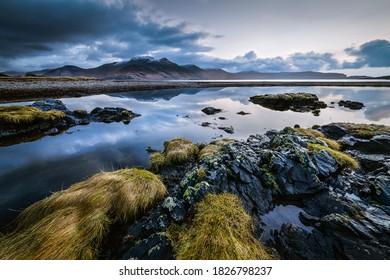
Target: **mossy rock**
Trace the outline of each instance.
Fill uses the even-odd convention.
[[[94,259],[98,257],[103,239],[107,236],[111,223],[118,222],[126,223],[141,217],[161,200],[167,192],[166,188],[157,176],[147,171],[133,168],[98,174],[87,180],[73,185],[66,190],[55,193],[49,197],[34,204],[22,211],[13,224],[13,231],[0,238],[0,259]]]
[[[359,167],[359,163],[352,157],[347,154],[343,153],[344,152],[337,151],[329,147],[323,146],[318,144],[308,143],[308,149],[314,151],[318,152],[322,150],[328,151],[336,161],[337,161],[341,168],[345,168],[358,169]]]
[[[390,135],[390,128],[389,126],[373,124],[367,124],[345,123],[333,123],[334,125],[338,125],[343,127],[349,131],[352,135],[358,138],[365,139],[371,139],[373,136],[381,134],[384,135]]]
[[[175,235],[174,246],[176,250],[176,255],[177,259],[197,260],[240,260],[263,259],[271,259],[273,258],[262,244],[253,237],[253,230],[252,219],[244,210],[238,197],[228,193],[218,195],[208,194],[203,201],[197,204],[195,215],[190,225],[175,230],[180,230]]]
[[[294,129],[300,134],[313,139],[317,139],[321,141],[327,146],[332,149],[335,150],[339,151],[341,149],[341,145],[337,142],[333,140],[326,138],[323,133],[317,130],[309,128],[302,128],[298,127]]]

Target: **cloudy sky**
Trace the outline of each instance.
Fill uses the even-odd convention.
[[[87,68],[111,62],[128,60],[133,56],[148,55],[158,58],[166,57],[179,64],[195,64],[207,68],[222,68],[232,72],[252,70],[265,72],[286,71],[307,71],[342,72],[350,75],[365,74],[376,76],[390,75],[390,0],[384,0],[229,0],[0,0],[0,71],[13,70],[26,71],[63,66],[69,64]]]

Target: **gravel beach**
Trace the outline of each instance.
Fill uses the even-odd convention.
[[[173,81],[144,81],[100,80],[90,80],[39,78],[2,78],[0,81],[0,103],[4,103],[26,101],[33,101],[50,98],[55,99],[67,97],[76,97],[99,94],[118,92],[163,89],[186,88],[230,87],[261,87],[284,86],[352,86],[363,87],[367,86],[378,87],[390,87],[390,81],[378,81],[374,80],[368,81],[310,81],[282,81],[278,80],[272,81],[236,81],[183,81],[179,80]]]

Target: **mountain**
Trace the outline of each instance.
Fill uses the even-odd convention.
[[[171,61],[166,58],[158,59],[149,56],[133,57],[130,61],[108,63],[95,68],[86,69],[71,65],[67,65],[56,69],[48,69],[30,72],[26,73],[31,75],[48,76],[75,76],[92,77],[104,79],[125,79],[148,80],[173,80],[180,79],[197,80],[201,79],[208,80],[263,80],[286,79],[344,79],[349,78],[345,75],[340,73],[325,73],[308,71],[306,72],[291,72],[263,73],[252,71],[233,73],[228,72],[222,69],[204,69],[194,65],[179,65]]]

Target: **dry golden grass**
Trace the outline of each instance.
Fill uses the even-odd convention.
[[[234,140],[232,139],[227,138],[223,138],[223,139],[216,140],[211,142],[210,144],[215,144],[213,145],[221,146],[221,147],[230,143],[234,142]]]
[[[168,233],[174,240],[174,244],[177,259],[198,260],[239,260],[262,259],[273,259],[262,244],[253,237],[253,227],[251,217],[247,214],[243,208],[239,198],[231,194],[226,193],[218,195],[208,194],[202,202],[197,204],[195,216],[188,228],[175,229],[177,231]]]
[[[152,154],[149,159],[150,165],[150,169],[157,172],[165,165],[165,155],[159,152],[155,152],[157,153]]]
[[[8,126],[23,124],[26,125],[41,121],[53,121],[57,119],[61,119],[65,117],[65,113],[57,110],[43,111],[39,109],[33,107],[27,106],[0,106],[0,124]]]
[[[221,146],[216,145],[212,144],[209,144],[202,149],[199,154],[199,160],[202,160],[207,157],[211,158],[213,155],[221,150]]]
[[[318,139],[326,143],[326,145],[330,148],[334,150],[339,151],[341,150],[341,145],[336,141],[323,137],[318,137]]]
[[[130,222],[143,215],[165,196],[166,188],[157,176],[147,171],[134,168],[99,174],[85,181],[72,185],[69,189],[55,193],[49,197],[38,202],[25,209],[16,219],[13,224],[14,230],[5,236],[0,237],[0,259],[95,259],[99,254],[99,250],[103,239],[108,233],[110,224],[114,222]]]
[[[190,161],[192,157],[193,156],[197,155],[199,151],[198,147],[191,141],[186,139],[180,138],[174,138],[174,139],[167,141],[164,142],[164,152],[166,156],[166,158],[165,163],[169,165],[174,164],[180,164],[185,163]]]
[[[329,147],[323,146],[318,144],[308,143],[308,146],[309,150],[315,151],[319,152],[317,151],[325,150],[329,152],[339,164],[342,168],[344,168],[348,167],[353,169],[357,169],[359,168],[359,164],[355,159],[348,155],[342,152],[338,151],[335,150]]]
[[[390,135],[390,128],[389,126],[373,124],[366,124],[346,123],[334,123],[341,126],[342,126],[347,129],[350,133],[356,137],[364,139],[369,139],[373,137],[373,136],[377,134],[381,134]]]
[[[296,131],[301,134],[305,136],[311,137],[313,138],[317,138],[321,137],[324,138],[324,134],[319,131],[309,128],[295,128]]]

